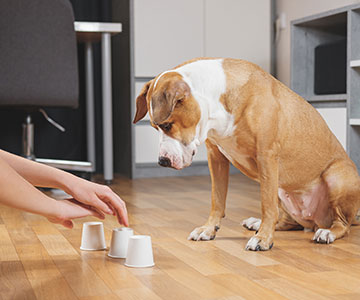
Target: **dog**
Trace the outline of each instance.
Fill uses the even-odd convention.
[[[305,100],[255,64],[243,60],[226,58],[196,58],[162,73],[145,84],[136,100],[136,111],[133,123],[139,122],[149,111],[151,125],[158,130],[160,136],[159,165],[179,170],[190,165],[199,145],[206,142],[212,186],[210,216],[204,225],[193,230],[188,239],[197,241],[214,239],[225,213],[225,205],[227,193],[230,162],[248,177],[260,183],[261,207],[262,214],[261,219],[251,218],[242,221],[245,227],[257,233],[247,241],[246,250],[268,250],[272,248],[274,231],[301,229],[314,231],[313,240],[318,243],[331,243],[348,233],[351,225],[354,221],[360,205],[360,184],[357,168],[317,111]]]

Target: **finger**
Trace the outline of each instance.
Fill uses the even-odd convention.
[[[116,211],[115,215],[119,223],[119,224],[127,226],[129,226],[124,224],[127,223],[123,220],[122,219],[120,215],[116,209],[114,208],[115,213]]]
[[[97,217],[101,219],[105,219],[105,214],[100,210],[95,207],[89,205],[85,208],[91,213],[88,214],[96,217]]]
[[[119,199],[122,201],[120,202],[123,209],[122,210],[123,215],[122,218],[124,221],[124,225],[128,227],[129,226],[128,215],[126,204],[123,200]]]
[[[125,224],[123,225],[128,226],[129,223],[127,215],[126,206],[123,200],[117,195],[113,192],[111,188],[107,187],[101,189],[96,193],[99,198],[103,201],[110,205],[114,208],[120,224]]]
[[[121,220],[120,222],[119,219],[119,218],[117,210],[113,207],[111,203],[110,202],[106,204],[108,205],[113,209],[114,213],[114,215],[117,219],[120,224],[123,225]]]
[[[94,200],[92,204],[94,207],[103,212],[107,214],[113,215],[114,213],[112,209],[104,202],[98,199],[94,199]]]
[[[105,219],[105,215],[102,213],[96,210],[92,209],[89,210],[91,216],[93,216],[103,220]]]
[[[121,218],[123,221],[124,226],[128,227],[129,225],[128,216],[125,203],[123,205],[122,215],[121,213]]]
[[[99,198],[105,202],[109,205],[111,205],[114,209],[118,218],[119,223],[128,226],[128,220],[126,206],[123,200],[117,195],[109,188],[102,194],[97,194]]]
[[[95,208],[99,211],[109,214],[113,215],[113,212],[111,208],[104,202],[100,200],[96,197],[93,197],[90,202],[90,204],[85,204],[73,198],[68,200],[80,206],[84,207],[88,209]]]
[[[120,198],[118,203],[117,201],[118,206],[116,208],[117,216],[119,223],[125,225],[127,227],[129,226],[128,219],[127,211],[126,207],[125,202],[123,202]]]
[[[110,201],[102,200],[100,201],[104,201],[110,208],[113,212],[113,216],[116,216],[117,215],[116,210],[113,206]]]
[[[74,199],[70,199],[68,200],[75,204],[84,208],[90,212],[89,215],[93,215],[93,212],[95,212],[98,214],[94,216],[96,217],[99,217],[101,219],[105,219],[105,216],[102,210],[97,207],[86,204],[85,204]],[[100,200],[96,199],[96,201],[100,201],[100,202],[105,203],[101,201]],[[106,203],[105,205],[107,206]]]
[[[84,216],[93,216],[103,220],[105,217],[104,213],[96,208],[89,205],[86,205],[81,208],[82,209],[84,210]]]
[[[112,203],[107,203],[108,206],[112,208],[110,209],[112,209],[114,213],[113,212],[113,216],[117,216],[117,214],[116,209],[110,204]]]
[[[71,229],[73,228],[73,222],[70,220],[66,220],[61,223],[64,227]]]

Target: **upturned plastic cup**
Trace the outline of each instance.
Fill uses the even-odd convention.
[[[117,228],[113,229],[112,234],[110,249],[108,255],[109,257],[114,258],[126,258],[127,254],[129,237],[133,236],[133,230],[130,228],[123,227],[121,228]]]
[[[125,263],[125,266],[129,267],[140,268],[150,267],[154,266],[154,262],[153,255],[151,238],[150,236],[142,235],[134,235],[129,238],[127,255]]]
[[[106,249],[106,244],[104,234],[104,230],[103,223],[101,222],[85,222],[84,224],[83,222],[82,237],[80,250],[85,250],[92,251],[97,250],[102,250]]]

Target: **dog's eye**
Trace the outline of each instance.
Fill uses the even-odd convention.
[[[166,132],[170,131],[172,127],[172,123],[165,123],[158,126],[164,131],[165,132]]]

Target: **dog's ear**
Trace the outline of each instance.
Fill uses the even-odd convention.
[[[151,84],[153,80],[151,80],[145,84],[142,89],[136,100],[136,111],[135,116],[133,122],[134,124],[138,122],[140,120],[145,117],[145,116],[148,111],[146,97]]]
[[[165,93],[153,97],[152,103],[153,113],[153,120],[155,124],[159,124],[168,118],[175,108],[177,104],[184,101],[190,94],[190,89],[188,85],[181,79],[177,79],[170,83],[166,89]]]

